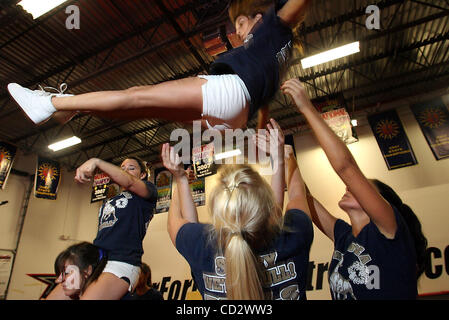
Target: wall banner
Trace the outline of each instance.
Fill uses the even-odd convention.
[[[202,146],[201,147],[193,148],[192,153],[192,157],[193,167],[196,178],[200,178],[205,177],[216,174],[217,170],[216,165],[214,162],[214,143],[210,143]]]
[[[205,186],[205,179],[204,177],[200,178],[196,178],[193,167],[193,165],[185,165],[185,169],[188,177],[190,189],[191,191],[192,197],[196,207],[203,206],[204,206],[206,201]]]
[[[164,167],[154,169],[155,185],[157,189],[158,196],[156,206],[156,213],[168,212],[170,206],[172,191],[172,174]]]
[[[36,198],[39,198],[52,200],[56,200],[57,196],[57,192],[61,176],[61,170],[60,165],[58,162],[48,159],[38,157],[38,160],[36,168],[35,181],[35,191],[34,193]]]
[[[391,170],[403,167],[410,166],[417,164],[417,161],[407,136],[405,132],[396,110],[389,110],[381,113],[372,115],[367,118],[379,147],[389,170]]]
[[[103,200],[107,198],[111,198],[111,193],[117,194],[116,190],[114,189],[114,185],[111,180],[109,176],[105,173],[97,169],[95,172],[92,187],[91,199],[91,203]]]
[[[420,127],[422,132],[436,159],[437,160],[449,158],[449,111],[447,106],[446,106],[441,98],[411,105],[411,109]]]
[[[14,146],[7,143],[3,142],[0,141],[0,190],[4,189],[7,179],[12,168],[13,163],[16,155],[17,148]]]

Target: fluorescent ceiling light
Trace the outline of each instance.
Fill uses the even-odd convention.
[[[68,0],[22,0],[17,4],[23,7],[23,9],[30,13],[33,17],[33,19],[36,19],[46,13],[50,11],[56,7],[67,1]]]
[[[358,126],[358,122],[357,119],[353,119],[352,118],[351,123],[353,127],[357,127]]]
[[[81,139],[75,136],[72,137],[58,142],[57,142],[48,146],[48,148],[53,150],[54,151],[58,151],[69,147],[77,144],[81,143]]]
[[[321,53],[301,60],[302,65],[303,69],[309,68],[320,64],[334,60],[353,54],[360,52],[360,42],[355,42],[350,44],[349,44],[327,51]]]
[[[215,154],[214,160],[219,160],[236,156],[241,155],[242,153],[240,149],[236,149],[236,150],[229,151],[217,154],[216,156]]]

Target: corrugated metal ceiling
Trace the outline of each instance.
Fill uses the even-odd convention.
[[[24,150],[56,159],[69,169],[75,168],[90,157],[99,157],[117,163],[128,155],[138,155],[151,162],[158,160],[160,144],[169,141],[171,131],[181,125],[156,119],[135,121],[102,119],[88,114],[79,115],[64,126],[52,120],[39,127],[32,125],[6,94],[6,84],[13,81],[34,89],[39,85],[57,87],[64,81],[68,84],[70,93],[76,94],[93,91],[123,89],[138,85],[144,85],[206,73],[214,57],[207,54],[202,41],[202,32],[227,23],[226,1],[160,0],[90,0],[68,1],[58,8],[36,20],[16,5],[17,0],[5,0],[0,6],[0,139],[15,144]],[[326,97],[342,92],[350,112],[362,112],[376,104],[446,86],[449,75],[448,57],[449,45],[449,3],[444,0],[427,1],[397,0],[370,1],[354,0],[314,0],[299,36],[303,39],[305,56],[354,41],[361,41],[361,53],[305,70],[301,69],[300,60],[303,56],[297,52],[286,77],[296,77],[305,82],[311,97]],[[270,106],[271,114],[285,128],[297,128],[304,122],[279,92]],[[55,154],[48,151],[48,144],[61,137],[75,134],[82,138],[82,144]],[[368,30],[365,25],[367,5],[377,4],[381,11],[381,30]],[[80,8],[82,27],[78,30],[67,30],[65,7],[73,4]],[[249,121],[249,127],[254,127],[256,120]]]

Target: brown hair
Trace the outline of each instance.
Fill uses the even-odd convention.
[[[147,289],[152,286],[151,283],[151,270],[150,268],[147,264],[142,262],[140,266],[140,275],[138,281],[136,285],[135,292],[140,296],[146,293]]]
[[[268,9],[270,6],[274,5],[274,0],[235,0],[231,2],[228,10],[229,16],[234,25],[236,20],[240,15],[248,16],[253,18],[259,13],[263,15]]]
[[[145,173],[147,175],[141,180],[147,180],[148,176],[148,171],[147,166],[145,161],[144,161],[140,158],[136,156],[131,156],[133,157],[128,157],[125,159],[133,160],[137,162],[140,168],[141,172],[141,173]]]
[[[67,260],[78,267],[81,273],[86,273],[90,265],[92,268],[92,273],[88,278],[88,279],[81,284],[80,295],[82,295],[89,285],[97,280],[104,268],[108,260],[107,255],[102,249],[88,242],[82,242],[70,246],[59,254],[55,260],[54,267],[56,276],[59,276],[65,269],[64,265]]]

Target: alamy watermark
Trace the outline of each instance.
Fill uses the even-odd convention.
[[[81,278],[80,269],[75,265],[68,265],[58,278],[58,282],[63,283],[63,287],[67,290],[79,290],[80,288],[81,282]]]
[[[366,20],[365,24],[368,29],[371,30],[376,29],[374,30],[379,30],[380,28],[380,10],[378,6],[374,5],[369,5],[366,9],[365,13],[370,15]]]
[[[79,30],[80,28],[80,10],[78,6],[76,5],[71,5],[66,8],[65,13],[69,15],[66,20],[65,23],[66,29],[70,30],[74,29]]]
[[[253,140],[253,136],[256,134],[264,136],[269,132],[272,140],[277,141],[280,133],[277,129],[268,130],[264,129],[255,130],[253,129],[248,129],[244,131],[241,129],[226,129],[224,132],[213,129],[207,129],[202,132],[201,127],[201,121],[193,121],[193,134],[191,136],[188,130],[181,128],[176,129],[171,132],[170,138],[170,142],[177,142],[174,146],[174,151],[179,154],[180,153],[181,161],[185,164],[190,164],[192,157],[191,150],[199,148],[204,144],[213,143],[214,147],[214,155],[222,154],[236,150],[240,150],[240,154],[233,157],[217,158],[213,160],[217,164],[266,164],[271,162],[271,168],[260,166],[260,173],[268,175],[278,172],[278,161],[270,161],[280,156],[284,156],[284,154],[279,154],[277,144],[273,141],[267,145],[266,151],[257,147]]]

